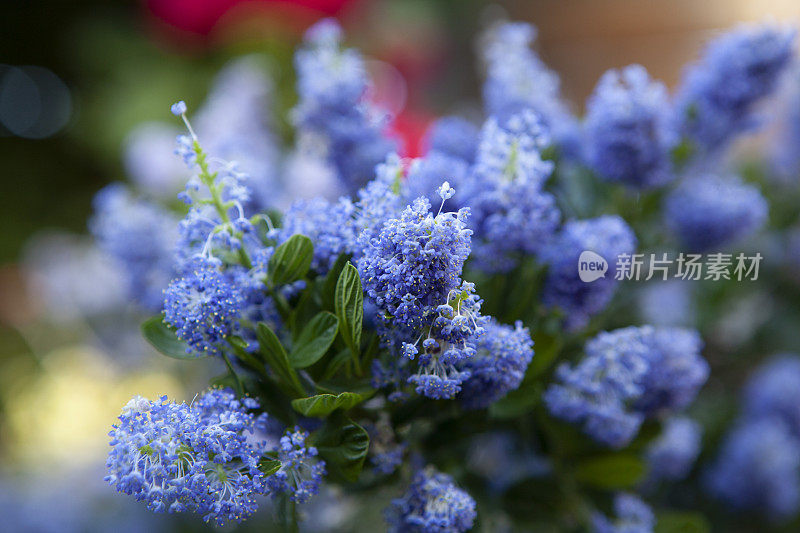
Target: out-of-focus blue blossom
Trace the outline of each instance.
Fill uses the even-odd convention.
[[[642,322],[656,326],[688,326],[694,324],[696,315],[691,282],[679,280],[657,281],[646,284],[638,294],[638,301],[639,313]]]
[[[112,184],[101,190],[94,199],[94,214],[89,223],[89,227],[100,249],[116,260],[127,279],[129,296],[150,312],[159,309],[163,291],[173,273],[173,251],[176,239],[176,220],[166,211],[145,201],[134,198],[122,184]]]
[[[519,449],[518,442],[513,433],[507,432],[480,433],[471,439],[467,456],[467,464],[469,469],[481,475],[492,491],[501,492],[520,480],[532,477],[547,475],[551,470],[551,465],[546,457],[538,457],[529,452]]]
[[[474,161],[477,152],[479,140],[479,129],[470,122],[462,118],[454,116],[448,116],[436,120],[426,134],[426,141],[430,152],[438,152],[464,161],[470,164]]]
[[[705,476],[705,486],[711,494],[735,509],[761,510],[777,520],[796,513],[800,504],[800,443],[785,422],[777,417],[742,422],[728,435],[716,460]]]
[[[475,502],[469,494],[456,486],[452,478],[435,470],[431,465],[417,472],[411,484],[403,497],[393,500],[390,507],[386,509],[385,517],[391,533],[420,533],[427,532],[460,533],[471,529],[476,515]]]
[[[125,276],[113,259],[92,245],[90,241],[75,235],[63,233],[48,233],[35,236],[27,245],[22,258],[29,293],[36,303],[42,305],[51,318],[61,321],[71,321],[98,316],[123,308],[128,301]]]
[[[470,377],[462,383],[462,389],[458,397],[466,408],[485,408],[519,386],[534,355],[533,344],[528,330],[519,322],[513,327],[490,321],[486,326],[484,334],[480,336],[476,343],[476,355],[464,363],[464,368],[470,372]]]
[[[358,191],[354,221],[356,234],[358,239],[356,247],[353,251],[356,258],[360,258],[371,246],[373,240],[379,237],[384,225],[388,220],[398,218],[407,205],[402,194],[404,172],[402,162],[397,154],[388,155],[385,161],[376,167],[376,177],[363,188]]]
[[[165,124],[154,122],[149,122],[136,127],[126,138],[124,146],[123,161],[126,173],[141,191],[156,198],[169,198],[180,190],[186,181],[187,173],[185,167],[175,155],[173,147],[174,139],[178,133],[177,129]]]
[[[793,54],[796,33],[793,29],[769,24],[753,26],[742,26],[713,40],[708,46],[701,61],[688,69],[677,92],[675,106],[675,119],[680,130],[695,146],[703,151],[713,151],[724,146],[738,134],[751,129],[758,124],[754,114],[754,106],[775,91],[781,76],[790,64]]]
[[[349,199],[341,198],[337,203],[331,203],[321,198],[310,200],[299,200],[293,203],[283,216],[281,228],[275,232],[279,245],[295,234],[301,234],[310,238],[314,245],[314,254],[311,267],[320,274],[325,274],[333,265],[339,255],[343,253],[350,253],[355,246],[356,234],[353,219],[355,207]]]
[[[395,143],[383,134],[386,116],[368,101],[367,96],[369,85],[362,57],[355,50],[342,48],[341,29],[333,19],[326,19],[314,25],[306,34],[304,46],[296,52],[295,61],[298,77],[299,102],[293,113],[301,136],[312,136],[320,146],[320,151],[336,170],[349,192],[355,191],[374,177],[374,167],[396,148]]]
[[[108,490],[108,485],[102,481],[102,471],[95,468],[76,467],[72,465],[62,468],[48,468],[46,473],[32,472],[28,468],[24,475],[4,471],[0,485],[0,511],[3,515],[3,530],[25,533],[105,533],[109,531],[124,533],[144,533],[168,531],[175,527],[175,523],[162,516],[156,516],[137,503]]]
[[[702,345],[697,332],[675,328],[656,328],[646,326],[623,328],[609,332],[602,332],[587,343],[585,358],[573,368],[566,362],[557,368],[556,377],[562,383],[550,385],[543,398],[554,416],[583,426],[584,431],[597,441],[615,448],[623,447],[631,441],[645,418],[677,411],[691,403],[708,376],[708,365],[699,353]]]
[[[774,119],[778,126],[776,136],[772,141],[769,149],[773,158],[773,167],[783,183],[795,184],[800,178],[800,62],[796,61],[790,72],[786,77],[776,107],[773,111]]]
[[[539,153],[548,140],[539,117],[530,109],[507,118],[502,126],[494,119],[489,119],[481,132],[481,140],[473,172],[460,197],[460,204],[471,206],[470,227],[474,229],[473,257],[478,268],[490,272],[508,271],[516,265],[519,255],[537,253],[552,236],[560,222],[560,213],[551,194],[542,191],[542,185],[553,169],[552,162],[542,160]]]
[[[197,134],[207,152],[226,161],[235,161],[243,173],[243,181],[250,191],[250,197],[243,204],[249,215],[279,203],[283,193],[277,172],[279,161],[277,142],[272,131],[271,115],[272,83],[257,56],[245,56],[226,65],[217,76],[208,97],[193,119]]]
[[[110,434],[112,448],[107,459],[108,475],[105,480],[122,492],[145,502],[150,510],[156,512],[195,512],[218,525],[241,521],[256,511],[255,495],[266,493],[264,477],[257,464],[266,449],[264,444],[248,438],[260,428],[266,415],[256,417],[247,411],[259,405],[252,399],[238,400],[230,390],[210,390],[191,405],[168,402],[165,396],[155,403],[137,396],[127,404]]]
[[[298,503],[305,503],[313,496],[318,493],[322,479],[326,472],[325,467],[325,461],[317,458],[318,452],[316,448],[306,444],[308,433],[298,428],[294,428],[281,437],[278,449],[278,459],[281,463],[280,469],[267,478],[267,485],[275,498],[279,493],[288,494],[291,501]]]
[[[748,381],[744,391],[744,416],[749,419],[759,419],[771,417],[776,417],[782,419],[788,428],[796,438],[800,439],[800,357],[794,354],[782,354],[774,357],[760,367]]]
[[[600,513],[593,513],[592,518],[592,529],[594,533],[652,533],[656,523],[656,519],[650,507],[636,495],[621,492],[614,497],[614,511],[616,515],[616,519],[610,519]]]
[[[702,428],[697,422],[685,417],[673,417],[666,422],[659,437],[648,445],[646,456],[649,468],[649,475],[651,479],[681,480],[686,477],[694,464],[701,450]]]
[[[549,306],[561,308],[565,312],[567,328],[578,329],[586,324],[591,316],[603,310],[613,297],[617,284],[612,273],[620,255],[634,253],[637,243],[636,238],[629,226],[619,216],[603,216],[593,219],[568,221],[550,243],[542,249],[540,256],[543,262],[549,264],[543,294],[544,302]],[[600,255],[608,262],[609,270],[606,276],[589,283],[583,282],[579,276],[578,264],[580,255],[584,251],[591,251]]]
[[[687,178],[665,199],[664,212],[666,224],[677,236],[683,245],[693,252],[703,252],[718,249],[754,233],[765,223],[768,213],[768,204],[755,186],[742,183],[737,177],[731,176],[721,177],[710,173],[699,176]]]
[[[602,179],[638,189],[661,186],[673,179],[670,151],[678,139],[672,124],[666,86],[650,79],[645,68],[639,65],[631,65],[623,69],[607,71],[601,78],[587,104],[587,114],[584,124],[584,142],[585,156],[589,165]]]
[[[469,166],[465,160],[444,153],[436,150],[431,150],[422,158],[413,161],[408,171],[408,175],[402,186],[403,196],[410,202],[419,197],[426,197],[434,207],[442,202],[437,190],[445,181],[460,191],[467,178]]]
[[[186,274],[170,283],[164,294],[164,319],[166,323],[177,329],[177,336],[188,344],[187,352],[202,355],[219,353],[219,346],[232,332],[244,306],[244,298],[239,288],[220,270],[215,262],[197,256]]]
[[[506,23],[491,30],[484,51],[484,60],[487,66],[487,78],[483,88],[483,97],[488,113],[497,117],[501,122],[506,118],[526,109],[531,109],[541,116],[552,135],[552,139],[568,152],[574,150],[578,133],[577,123],[559,95],[560,82],[557,75],[549,69],[530,48],[536,36],[536,28],[526,23]]]

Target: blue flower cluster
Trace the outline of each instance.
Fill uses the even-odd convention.
[[[457,487],[450,476],[440,473],[430,466],[417,472],[407,491],[402,498],[395,499],[385,513],[386,520],[392,533],[425,533],[429,532],[460,533],[471,529],[476,515],[475,502],[469,494]]]
[[[667,91],[663,84],[650,79],[645,68],[639,65],[631,65],[619,71],[610,70],[602,76],[587,104],[587,114],[583,125],[585,157],[590,167],[604,180],[625,185],[637,189],[657,187],[665,184],[674,178],[670,153],[677,140],[677,135],[673,128]]]
[[[198,257],[184,276],[171,282],[164,294],[164,321],[176,329],[178,337],[188,344],[187,353],[209,354],[214,355],[220,353],[219,345],[231,334],[242,312],[244,305],[244,298],[238,286],[219,270],[218,264],[210,260]]]
[[[418,358],[419,372],[407,379],[416,385],[417,392],[433,398],[451,398],[457,394],[463,381],[469,376],[469,372],[456,368],[475,354],[474,342],[483,332],[486,319],[480,315],[480,299],[474,293],[474,285],[461,279],[462,269],[470,251],[471,230],[466,227],[467,207],[458,211],[433,214],[428,199],[419,198],[401,212],[398,218],[391,218],[384,223],[378,235],[372,238],[357,262],[365,292],[376,307],[380,330],[388,341],[396,347],[402,347],[403,354],[410,359]],[[439,191],[443,203],[455,193],[445,181]],[[362,243],[370,233],[366,230],[359,239]],[[421,341],[422,353],[417,347]]]
[[[656,523],[656,519],[650,507],[634,494],[620,493],[614,497],[614,510],[616,518],[611,520],[602,514],[597,512],[592,515],[592,528],[594,533],[652,533]]]
[[[674,417],[666,421],[659,437],[649,444],[646,450],[646,456],[649,468],[649,477],[654,480],[680,480],[685,478],[693,466],[701,450],[702,428],[697,422],[685,417]]]
[[[736,177],[720,177],[710,173],[686,179],[667,197],[664,206],[664,216],[667,225],[689,250],[695,252],[704,252],[718,249],[756,232],[766,222],[768,211],[768,204],[757,188],[743,183]]]
[[[754,374],[745,387],[744,408],[739,422],[727,437],[715,462],[706,473],[706,486],[710,493],[734,508],[765,511],[771,518],[780,519],[794,515],[800,507],[800,410],[800,356],[788,354],[773,357]]]
[[[153,311],[159,309],[162,298],[161,294],[173,274],[173,252],[177,238],[176,221],[170,213],[144,200],[134,198],[122,184],[113,184],[100,191],[94,199],[95,214],[88,224],[99,248],[118,262],[127,279],[129,296],[144,308]]]
[[[546,66],[530,47],[536,36],[536,30],[533,26],[523,23],[506,23],[491,30],[486,40],[484,51],[484,60],[487,66],[487,77],[483,89],[484,102],[488,113],[502,121],[509,116],[529,108],[542,117],[557,144],[568,153],[573,150],[578,134],[577,122],[559,96],[560,82],[557,75]]]
[[[553,162],[541,160],[540,150],[545,147],[549,139],[544,126],[536,114],[528,109],[507,118],[502,124],[492,117],[484,125],[475,164],[463,192],[462,201],[472,209],[470,227],[474,229],[473,259],[477,268],[489,272],[502,272],[510,270],[516,265],[521,254],[531,255],[537,253],[555,232],[560,221],[560,213],[552,195],[542,190],[543,185],[553,168]]]
[[[549,266],[545,284],[543,298],[548,305],[562,309],[566,315],[567,328],[579,329],[587,323],[590,317],[604,309],[614,295],[617,283],[612,275],[608,275],[591,283],[581,281],[578,268],[580,254],[584,251],[591,251],[597,253],[607,261],[610,269],[617,263],[617,259],[624,254],[631,254],[635,252],[637,241],[632,231],[622,218],[615,216],[604,216],[593,219],[568,221],[541,252],[541,260]]]
[[[306,34],[304,47],[297,51],[295,58],[298,80],[299,103],[294,110],[294,119],[301,136],[310,136],[320,148],[323,157],[335,168],[340,179],[348,191],[353,192],[368,182],[373,176],[375,166],[384,160],[388,154],[396,149],[396,143],[384,135],[386,115],[367,100],[368,85],[363,59],[355,50],[342,48],[342,30],[333,19],[326,19],[314,25]]]
[[[255,399],[239,399],[230,390],[210,390],[190,405],[168,402],[165,396],[155,403],[137,396],[127,404],[110,434],[112,447],[107,461],[108,475],[105,480],[120,491],[146,503],[153,512],[195,512],[218,525],[241,521],[254,513],[257,507],[255,496],[267,493],[265,476],[259,469],[258,462],[267,450],[264,442],[255,441],[252,437],[263,426],[266,415],[255,416],[248,411],[259,407]]]
[[[773,25],[755,26],[745,26],[721,36],[709,44],[701,61],[688,69],[676,96],[675,117],[679,130],[703,151],[712,152],[723,147],[736,135],[757,125],[753,114],[755,104],[775,91],[781,76],[790,63],[795,45],[795,30]]]
[[[304,503],[318,493],[322,479],[326,472],[324,460],[317,459],[318,452],[316,448],[306,444],[308,433],[297,427],[292,430],[288,430],[285,435],[281,437],[278,449],[278,459],[281,463],[280,469],[266,479],[266,483],[273,496],[282,493],[288,494],[291,501],[298,503]]]
[[[781,180],[787,183],[793,183],[800,171],[800,65],[796,59],[794,65],[784,81],[784,86],[780,94],[779,102],[774,112],[773,120],[777,123],[779,134],[770,147],[774,169]]]
[[[552,384],[543,396],[552,415],[573,423],[581,424],[585,432],[598,442],[617,448],[624,447],[635,437],[644,419],[678,411],[690,404],[708,376],[709,366],[700,354],[702,343],[697,332],[676,328],[657,328],[646,326],[624,328],[608,332],[602,332],[586,344],[586,357],[574,368],[564,362],[557,370],[556,375],[561,384]]]
[[[496,323],[493,319],[486,325],[484,334],[477,340],[475,356],[464,362],[463,367],[471,375],[463,382],[459,398],[466,408],[485,408],[504,396],[510,391],[518,388],[534,355],[533,344],[528,330],[519,322],[513,327]]]

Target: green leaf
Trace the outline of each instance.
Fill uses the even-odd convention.
[[[305,392],[294,369],[290,365],[287,354],[276,335],[267,324],[260,322],[256,328],[257,339],[260,347],[260,353],[264,358],[266,362],[279,377],[293,389],[298,396],[305,396]]]
[[[296,234],[275,249],[275,251],[269,261],[268,268],[270,279],[274,285],[284,285],[298,280],[304,277],[310,268],[313,255],[313,245],[311,240],[303,235]]]
[[[363,289],[357,269],[349,261],[339,276],[335,292],[334,305],[336,314],[339,320],[339,331],[345,343],[350,350],[354,357],[358,358],[360,349],[363,314]]]
[[[327,419],[325,424],[315,436],[314,443],[318,450],[320,455],[326,462],[329,473],[334,479],[338,478],[352,482],[356,481],[363,467],[369,446],[369,437],[366,430],[345,416],[339,410]]]
[[[298,412],[306,416],[315,417],[326,417],[337,409],[347,410],[358,404],[364,400],[362,395],[352,392],[344,392],[337,395],[329,394],[321,394],[306,398],[296,399],[291,402],[294,409]]]
[[[658,514],[654,532],[657,533],[710,533],[711,527],[707,520],[701,513],[693,512],[664,512]]]
[[[162,316],[155,316],[145,321],[141,326],[142,333],[147,341],[157,350],[164,355],[176,359],[191,360],[207,356],[188,351],[188,345],[183,341],[179,339],[174,331],[168,327],[164,321]]]
[[[583,460],[576,465],[575,474],[576,480],[584,484],[597,488],[611,490],[625,489],[636,485],[641,479],[645,472],[645,466],[642,460],[635,455],[624,453],[608,453]]]
[[[258,466],[262,473],[266,476],[272,475],[280,469],[282,465],[280,461],[274,459],[264,458],[258,462]]]
[[[335,339],[338,329],[339,321],[336,316],[328,312],[321,312],[312,319],[301,332],[289,357],[290,364],[294,368],[305,368],[317,362],[327,351]]]

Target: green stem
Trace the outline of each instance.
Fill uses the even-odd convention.
[[[213,205],[224,224],[232,226],[228,210],[222,201],[221,194],[221,188],[217,186],[214,182],[216,174],[211,172],[207,162],[205,153],[197,140],[195,140],[193,146],[197,159],[197,163],[200,170],[200,178],[209,189]],[[240,260],[245,267],[249,269],[253,267],[252,261],[243,246],[238,249]],[[233,235],[241,240],[243,236],[242,232],[238,231]]]
[[[223,350],[222,357],[230,373],[234,378],[236,382],[237,386],[237,392],[240,397],[244,395],[244,387],[242,382],[238,375],[235,371],[231,362],[227,354]]]

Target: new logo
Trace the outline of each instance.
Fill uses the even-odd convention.
[[[588,283],[604,277],[608,269],[608,263],[602,256],[592,251],[582,251],[579,257],[578,264],[578,271],[581,281]]]

